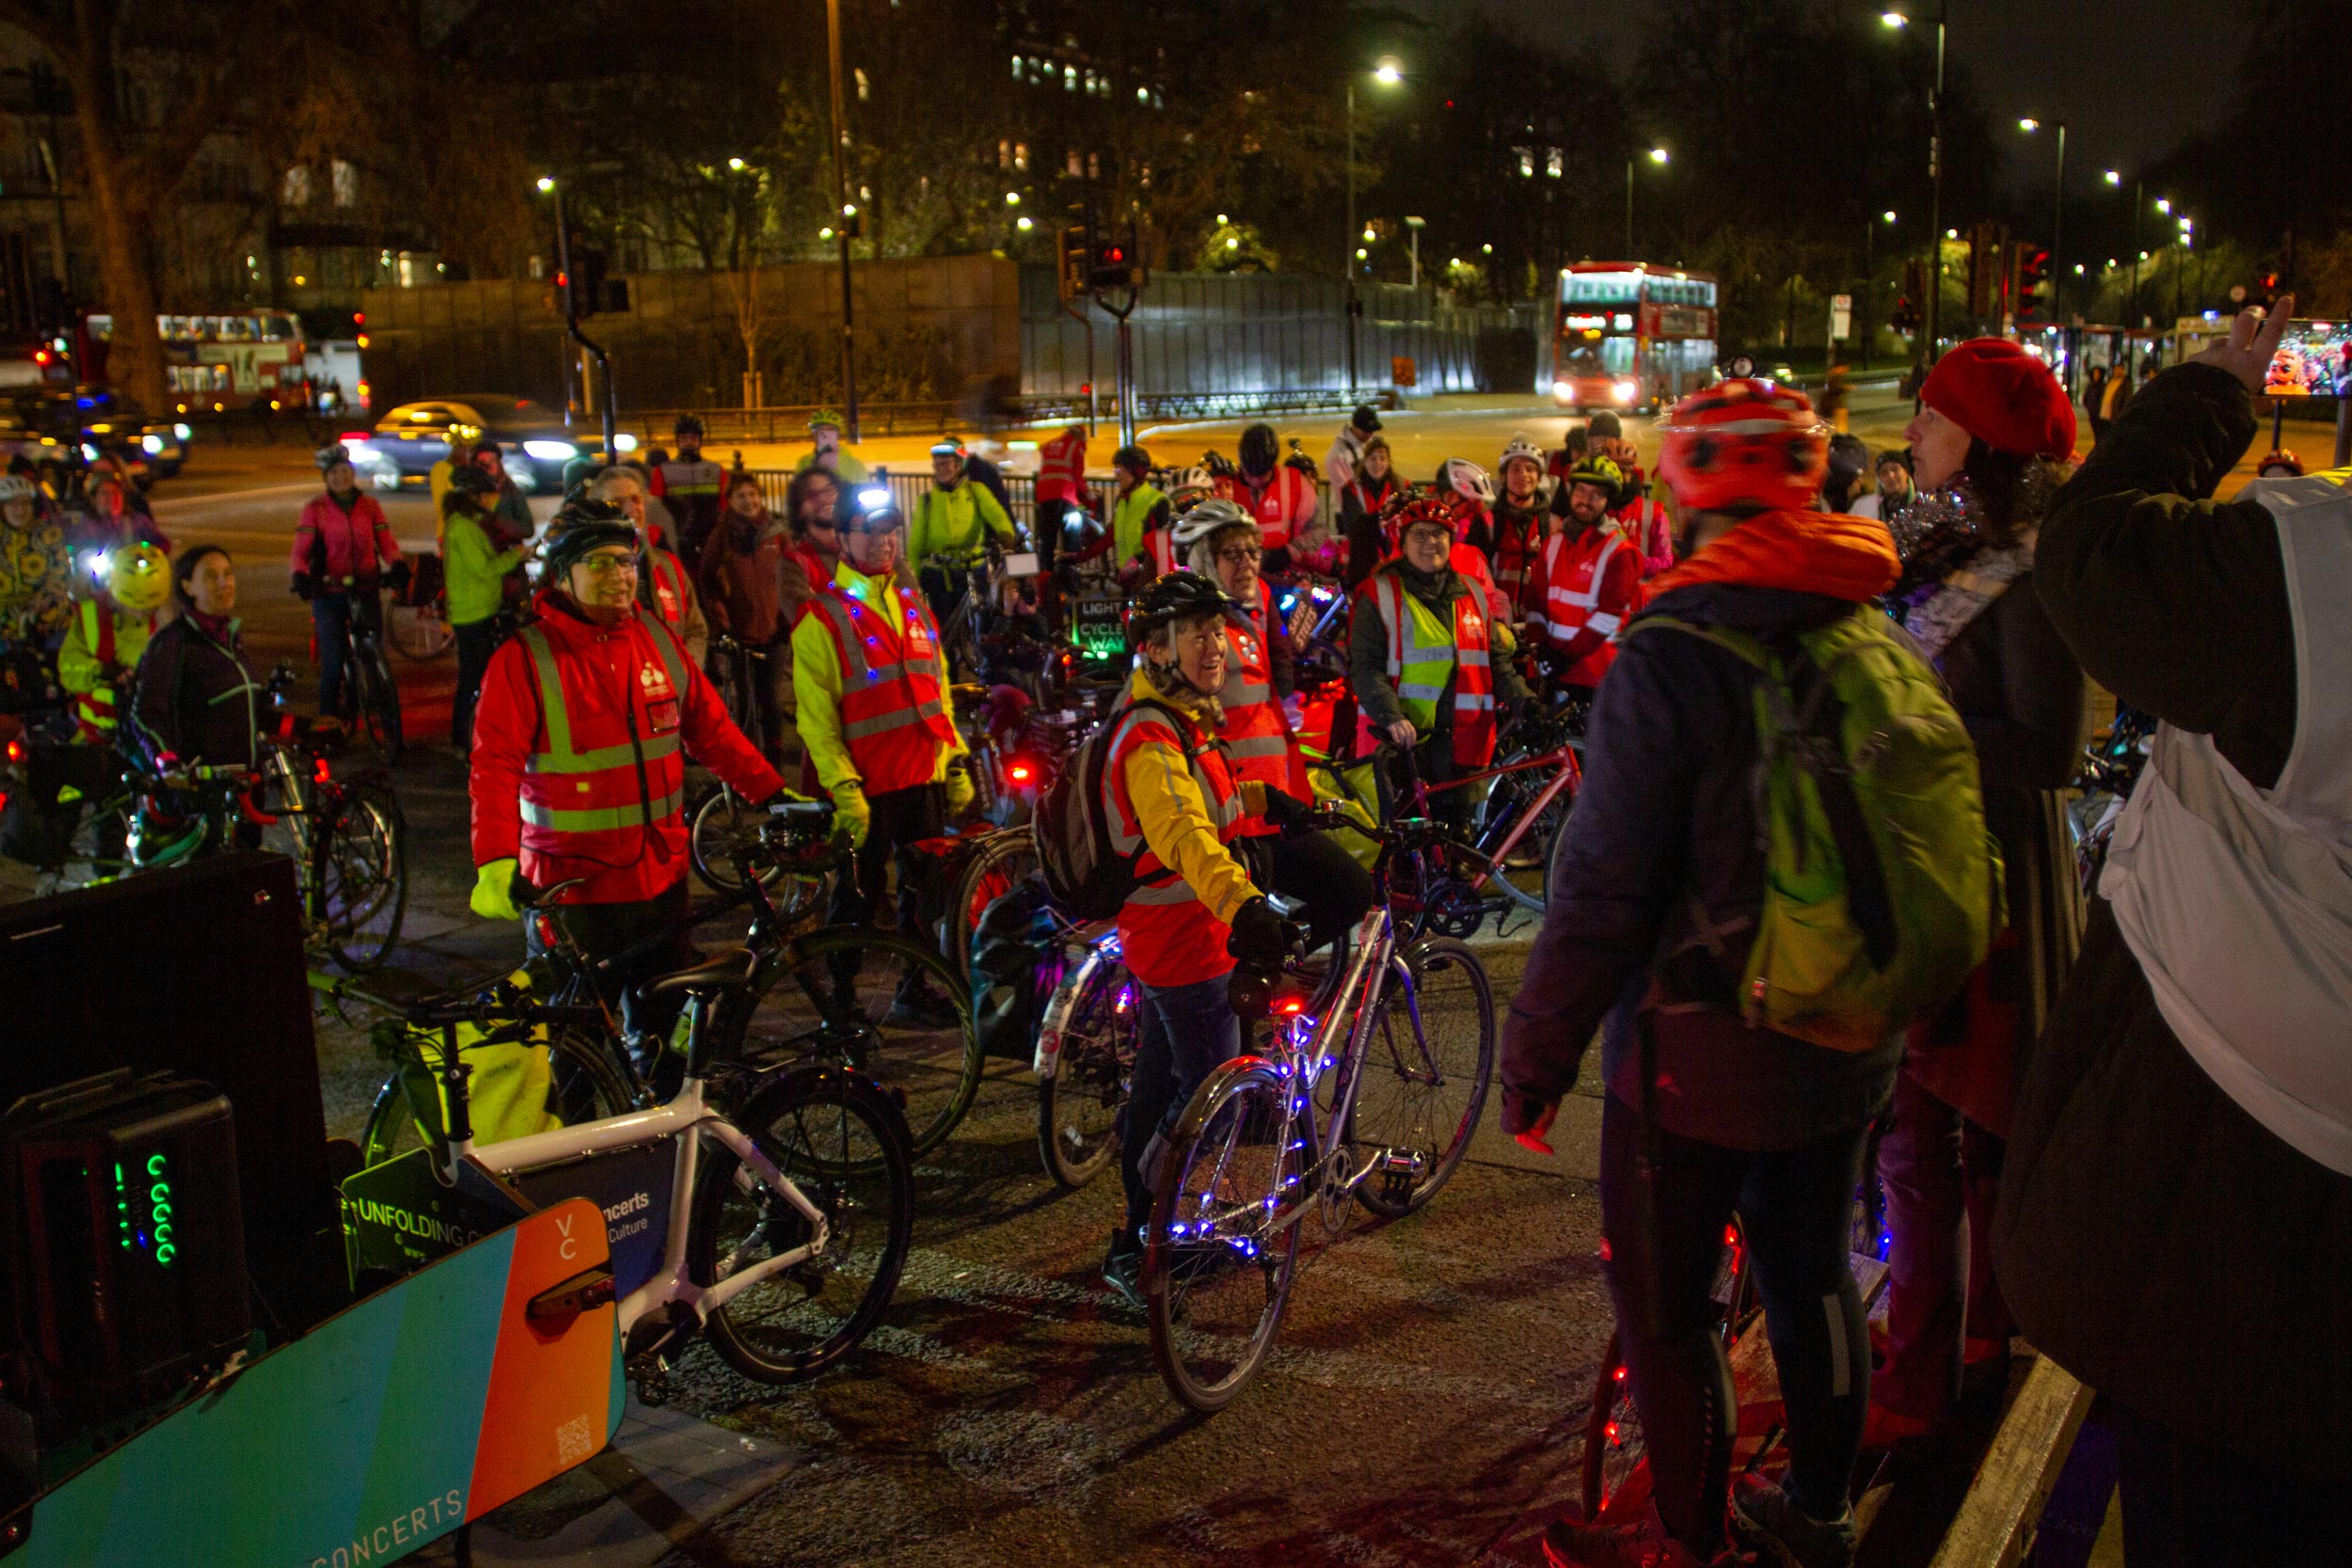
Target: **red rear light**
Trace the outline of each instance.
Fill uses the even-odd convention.
[[[7,744],[7,760],[12,764],[20,764],[24,761],[27,753],[24,744],[21,739],[11,738]]]
[[[365,431],[349,431],[342,434],[338,438],[339,443],[364,442],[372,438],[372,433]]]
[[[1008,767],[1008,775],[1010,781],[1017,784],[1028,783],[1034,776],[1034,770],[1028,763],[1017,761]]]
[[[314,759],[313,778],[317,784],[326,784],[331,782],[331,775],[328,761],[322,755]]]

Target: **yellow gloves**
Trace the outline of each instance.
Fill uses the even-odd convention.
[[[967,768],[952,760],[944,778],[946,809],[947,816],[951,819],[960,816],[970,808],[976,799],[976,787]]]
[[[870,823],[870,807],[860,785],[853,781],[834,786],[832,792],[835,811],[833,837],[836,846],[852,850],[859,848],[866,838]]]
[[[485,918],[511,921],[521,919],[521,911],[515,902],[513,885],[518,863],[515,858],[504,858],[486,863],[478,868],[477,882],[469,896],[469,906],[473,912]]]

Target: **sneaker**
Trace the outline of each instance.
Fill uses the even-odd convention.
[[[1712,1557],[1702,1559],[1685,1544],[1664,1534],[1652,1511],[1645,1510],[1643,1517],[1635,1522],[1613,1525],[1592,1525],[1563,1518],[1547,1527],[1539,1539],[1545,1560],[1553,1568],[1746,1568],[1751,1559],[1728,1546]]]
[[[946,1029],[959,1027],[962,1022],[961,1016],[947,999],[926,988],[903,988],[896,994],[889,1016],[892,1022],[911,1024],[928,1029]]]
[[[1851,1568],[1857,1535],[1851,1508],[1844,1509],[1836,1520],[1820,1521],[1805,1513],[1778,1484],[1752,1476],[1742,1478],[1733,1498],[1732,1522],[1736,1533],[1756,1549],[1759,1564],[1788,1568]]]
[[[1103,1267],[1103,1278],[1114,1292],[1137,1311],[1144,1311],[1146,1305],[1139,1278],[1144,1254],[1140,1240],[1132,1228],[1123,1225],[1115,1228]]]

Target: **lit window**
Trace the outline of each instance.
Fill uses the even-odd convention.
[[[868,101],[871,95],[870,82],[866,72],[861,68],[854,68],[853,73],[858,100],[862,102]]]
[[[1535,172],[1533,153],[1526,150],[1520,150],[1518,154],[1518,163],[1519,172],[1523,177],[1532,178]]]
[[[1019,171],[1026,171],[1029,166],[1029,152],[1025,142],[1015,142],[1013,152],[1013,167]]]
[[[350,208],[358,203],[358,172],[356,166],[346,161],[336,159],[330,162],[330,182],[332,205],[342,208]]]
[[[285,170],[281,182],[280,204],[292,207],[307,206],[311,195],[311,172],[308,166],[297,165]]]
[[[1016,55],[1011,57],[1011,68],[1013,79],[1017,82],[1023,80],[1025,71],[1025,62],[1023,56]]]
[[[1063,71],[1063,85],[1066,91],[1076,91],[1078,84],[1078,73],[1075,66],[1064,66]]]
[[[1012,155],[1012,145],[1009,139],[999,139],[999,167],[1010,167]]]
[[[1549,177],[1561,178],[1564,171],[1564,158],[1562,150],[1553,147],[1548,153],[1546,171]]]
[[[1088,178],[1099,180],[1101,176],[1099,152],[1090,152],[1087,155]]]
[[[1078,150],[1073,149],[1067,152],[1065,170],[1066,175],[1071,178],[1080,178],[1084,173],[1084,166]]]

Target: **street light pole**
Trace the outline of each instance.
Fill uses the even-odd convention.
[[[1923,334],[1915,355],[1915,412],[1917,405],[1916,388],[1924,380],[1925,364],[1935,356],[1939,331],[1942,281],[1941,247],[1943,231],[1941,210],[1943,167],[1942,138],[1948,0],[1939,0],[1936,23],[1935,63],[1931,106],[1931,211],[1927,235],[1930,246],[1927,273],[1928,300]],[[1882,20],[1887,26],[1900,28],[1909,21],[1901,12],[1882,12]]]
[[[1343,308],[1346,321],[1346,367],[1349,396],[1352,400],[1359,377],[1357,325],[1359,313],[1355,255],[1358,230],[1356,210],[1355,74],[1351,68],[1345,82],[1345,219],[1346,223],[1343,260],[1345,285]]]
[[[838,239],[842,309],[841,330],[841,372],[847,436],[853,444],[861,439],[859,412],[854,378],[850,230],[856,214],[848,198],[846,162],[847,135],[844,110],[842,52],[839,0],[826,0],[829,60],[834,205],[834,226]]]

